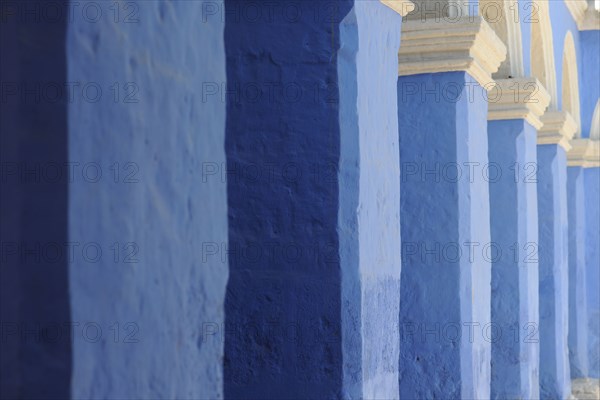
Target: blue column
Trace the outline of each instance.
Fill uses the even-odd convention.
[[[600,169],[597,165],[589,168],[584,168],[585,214],[586,225],[585,244],[586,273],[587,287],[588,316],[589,320],[588,324],[589,354],[588,352],[589,368],[589,376],[596,379],[600,378],[600,265]]]
[[[340,27],[341,46],[338,59],[340,99],[340,152],[338,229],[340,240],[340,259],[342,274],[342,312],[344,368],[344,392],[347,397],[371,399],[394,398],[398,397],[399,318],[401,257],[397,247],[400,242],[400,184],[398,177],[400,172],[396,83],[398,68],[397,56],[400,40],[401,17],[386,7],[370,1],[355,1],[353,9],[344,19]],[[355,365],[352,356],[356,354],[360,356]],[[356,352],[356,345],[362,346],[361,352]],[[354,327],[359,320],[360,330]]]
[[[537,147],[538,165],[538,205],[539,227],[539,285],[540,307],[540,398],[557,399],[566,399],[570,394],[570,378],[567,339],[568,329],[568,244],[567,195],[566,156],[565,149],[557,144],[544,144]]]
[[[270,21],[256,21],[243,17],[248,1],[227,1],[225,35],[227,58],[227,121],[226,146],[228,177],[230,276],[226,298],[225,369],[225,398],[394,398],[398,392],[398,322],[400,265],[399,240],[399,156],[397,130],[396,87],[401,16],[378,1],[338,2],[336,6],[318,1],[278,2]]]
[[[489,335],[491,270],[489,261],[483,255],[490,240],[488,183],[477,168],[474,176],[470,169],[474,166],[484,167],[488,163],[487,103],[477,82],[465,71],[401,76],[398,81],[401,176],[401,229],[403,260],[401,284],[400,323],[401,331],[400,384],[400,398],[489,398],[490,366],[490,343],[484,336]],[[469,96],[473,88],[476,96]]]
[[[78,243],[70,267],[70,291],[74,328],[72,398],[223,398],[223,307],[228,270],[226,254],[220,250],[227,248],[227,197],[225,180],[215,171],[225,163],[225,104],[215,92],[225,85],[226,74],[221,1],[164,2],[139,2],[126,3],[91,2],[79,5],[90,12],[102,9],[96,22],[76,17],[68,30],[68,82],[80,82],[75,100],[69,105],[69,158],[75,171],[69,189],[69,241]],[[88,82],[88,91],[80,93]]]
[[[70,320],[68,254],[64,246],[68,241],[68,167],[68,96],[64,88],[68,81],[66,59],[67,44],[65,40],[68,24],[69,5],[62,0],[51,4],[52,18],[39,11],[44,3],[22,2],[0,2],[0,90],[1,94],[0,105],[0,240],[0,399],[29,398],[70,398],[71,374],[73,369],[72,334],[65,326]]]
[[[399,55],[398,102],[401,172],[401,211],[402,263],[400,317],[401,344],[400,351],[400,398],[490,398],[491,345],[494,328],[491,323],[491,269],[490,256],[494,251],[490,242],[489,176],[487,123],[488,111],[486,89],[492,82],[492,76],[506,56],[506,47],[482,17],[462,18],[452,21],[422,14],[422,18],[403,22],[403,35]]]
[[[539,375],[538,254],[538,228],[536,174],[536,129],[524,119],[488,121],[489,163],[502,172],[490,181],[491,240],[500,251],[492,260],[492,301],[491,316],[498,333],[492,342],[491,397],[500,399],[509,398],[539,399]]]
[[[585,251],[585,238],[586,222],[584,180],[583,168],[579,166],[569,166],[567,170],[568,222],[568,229],[569,301],[569,325],[568,337],[570,369],[571,380],[588,377],[588,343],[587,286]]]

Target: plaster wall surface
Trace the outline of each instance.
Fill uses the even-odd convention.
[[[205,5],[222,7],[222,2],[135,2],[137,23],[115,22],[111,13],[94,23],[78,18],[70,25],[67,36],[68,80],[75,82],[94,82],[102,91],[95,102],[77,98],[68,108],[69,144],[69,162],[96,163],[86,179],[77,176],[69,187],[69,241],[94,244],[87,257],[76,256],[70,264],[72,319],[84,329],[86,323],[94,323],[102,330],[99,337],[95,326],[74,337],[72,389],[72,398],[221,398],[223,381],[221,360],[223,356],[222,324],[225,289],[228,273],[226,254],[214,254],[210,249],[227,247],[227,202],[225,181],[219,176],[208,176],[206,166],[221,166],[225,161],[225,103],[215,96],[208,97],[207,84],[221,85],[226,79],[223,23],[220,18],[206,18]],[[93,251],[99,248],[102,253],[97,257]]]

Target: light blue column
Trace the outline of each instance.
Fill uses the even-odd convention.
[[[72,398],[223,398],[223,337],[221,333],[228,268],[226,254],[213,252],[227,247],[227,197],[225,181],[218,175],[207,174],[225,163],[225,104],[219,96],[208,96],[226,83],[222,1],[197,1],[183,2],[141,1],[125,3],[91,2],[81,4],[97,21],[76,17],[69,27],[67,60],[70,82],[78,82],[76,98],[69,105],[69,159],[73,164],[73,178],[69,188],[69,240],[77,244],[70,265],[70,295],[74,328]]]
[[[539,399],[539,373],[538,254],[537,176],[536,129],[523,119],[488,121],[489,162],[501,172],[490,183],[491,241],[501,250],[492,260],[492,321],[498,333],[492,342],[491,398],[506,399],[512,398]]]
[[[538,165],[538,205],[539,227],[539,285],[540,307],[540,396],[545,399],[566,399],[570,394],[570,377],[567,338],[568,328],[568,240],[566,154],[564,148],[557,144],[544,144],[537,147]]]
[[[584,180],[583,168],[579,166],[569,166],[567,170],[568,221],[569,283],[569,328],[568,335],[570,370],[571,379],[588,377],[588,354],[587,350],[588,342],[587,287],[585,248],[585,238],[586,222]]]
[[[588,295],[588,330],[589,348],[588,352],[589,368],[589,376],[597,379],[600,378],[600,168],[596,166],[583,169],[584,178],[586,235],[585,233],[587,297]]]
[[[410,399],[423,398],[489,398],[491,348],[489,339],[491,266],[489,260],[482,256],[490,240],[489,186],[478,168],[472,174],[469,165],[482,167],[488,164],[487,103],[476,81],[465,71],[400,76],[398,84],[401,178],[401,228],[403,260],[401,284],[400,325],[401,334],[400,363],[400,398]],[[469,96],[473,88],[476,96]]]
[[[340,259],[342,266],[342,310],[344,359],[344,392],[346,397],[372,399],[389,399],[398,397],[399,321],[401,256],[397,246],[400,242],[400,190],[398,177],[400,172],[396,83],[398,67],[398,49],[400,45],[401,17],[391,9],[377,2],[355,0],[353,8],[340,25],[341,45],[338,62],[340,85],[340,154],[338,230],[340,239]],[[357,345],[362,346],[357,365],[351,364]],[[357,331],[356,322],[361,326]]]

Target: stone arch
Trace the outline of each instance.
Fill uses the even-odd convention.
[[[520,77],[524,76],[523,56],[521,30],[519,16],[519,9],[518,0],[479,0],[479,14],[484,18],[507,47],[507,57],[493,76],[495,78],[502,79]]]
[[[525,5],[526,9],[531,6],[528,12],[529,15],[525,17],[525,22],[531,23],[530,62],[531,75],[538,79],[551,96],[549,108],[556,110],[557,93],[556,84],[556,74],[554,58],[553,40],[548,1],[546,0],[535,0]]]
[[[581,137],[581,124],[580,109],[579,90],[578,73],[576,53],[574,41],[572,33],[568,31],[565,37],[562,64],[562,109],[570,113],[577,123],[577,130],[574,137]]]
[[[590,135],[590,139],[595,140],[600,140],[600,100],[599,100],[596,105],[593,115],[591,124]]]

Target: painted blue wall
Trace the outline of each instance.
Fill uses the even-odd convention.
[[[105,17],[94,23],[78,18],[69,26],[67,61],[70,81],[95,82],[103,91],[97,102],[76,100],[69,107],[69,161],[82,163],[97,163],[98,167],[89,169],[86,181],[77,174],[69,188],[69,241],[82,243],[70,265],[72,320],[80,324],[74,339],[72,398],[222,398],[222,374],[223,340],[219,330],[224,319],[223,308],[228,271],[227,260],[204,251],[208,245],[225,246],[227,242],[226,186],[223,179],[202,174],[206,165],[222,165],[225,161],[225,104],[218,96],[204,97],[207,83],[223,84],[226,76],[222,18],[205,15],[205,5],[221,7],[222,2],[190,2],[136,2],[136,9],[120,10],[139,21],[130,23],[116,22],[109,8],[104,9]],[[79,253],[85,244],[94,244],[85,258]],[[95,183],[97,169],[103,173]],[[97,247],[103,252],[99,258],[95,254]],[[113,90],[116,81],[120,91]]]
[[[570,393],[570,378],[567,337],[568,331],[568,244],[566,153],[562,147],[552,144],[538,146],[537,152],[538,160],[538,206],[539,228],[539,287],[540,309],[540,393],[542,398],[567,398]]]
[[[593,30],[591,31],[584,31],[580,32],[581,61],[580,62],[581,73],[580,78],[580,88],[582,124],[582,137],[589,137],[592,124],[592,119],[595,107],[600,97],[600,78],[598,72],[600,69],[600,54],[598,50],[600,47],[600,30]]]
[[[463,72],[401,76],[398,81],[398,88],[401,176],[401,229],[403,259],[401,285],[400,324],[401,329],[400,366],[400,398],[489,398],[491,344],[483,338],[482,329],[490,320],[490,263],[482,257],[481,248],[490,241],[488,184],[478,175],[472,180],[468,177],[465,162],[477,162],[481,165],[487,165],[487,105],[472,78]],[[478,242],[474,257],[470,257],[465,242]],[[456,163],[462,168],[462,175],[456,180]],[[473,99],[467,95],[474,87],[477,94]],[[471,328],[474,332],[470,342]]]
[[[586,271],[587,285],[589,329],[588,331],[589,349],[588,357],[590,377],[600,378],[600,167],[584,168],[586,228],[585,253],[587,270]]]
[[[503,173],[490,182],[491,239],[502,252],[492,259],[492,302],[491,311],[492,321],[500,331],[492,342],[491,398],[497,399],[516,398],[539,398],[539,371],[538,256],[537,252],[538,234],[536,171],[537,160],[536,147],[536,129],[523,120],[501,120],[488,122],[489,162],[495,164]]]
[[[568,235],[569,267],[569,330],[568,335],[570,368],[572,379],[588,377],[588,325],[587,305],[585,245],[585,232],[586,224],[584,182],[583,169],[579,167],[567,167],[567,184],[569,231]]]

